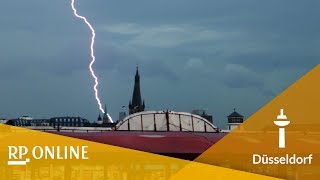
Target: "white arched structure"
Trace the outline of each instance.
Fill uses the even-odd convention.
[[[126,117],[116,125],[116,130],[135,131],[183,131],[188,132],[186,131],[193,132],[218,132],[218,128],[204,118],[200,116],[194,114],[182,112],[164,111],[143,111],[145,112],[136,113]]]

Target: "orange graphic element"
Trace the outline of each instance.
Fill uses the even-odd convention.
[[[50,180],[55,179],[64,180],[74,179],[78,180],[105,179],[110,179],[114,180],[121,179],[170,179],[207,179],[230,179],[234,178],[241,179],[275,179],[270,177],[218,167],[210,165],[192,162],[149,153],[108,145],[47,133],[12,126],[0,125],[0,180],[21,179],[27,180],[40,179],[46,179]],[[9,151],[16,154],[9,158]],[[11,165],[8,165],[8,161],[11,161]],[[184,173],[180,173],[182,168]]]
[[[217,143],[210,148],[194,161],[219,166],[276,177],[288,179],[320,179],[320,160],[319,162],[320,147],[320,64],[290,87],[244,122],[241,127],[234,130]],[[279,114],[279,109],[284,109],[285,116]]]

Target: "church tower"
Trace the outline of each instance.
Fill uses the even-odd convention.
[[[145,103],[146,102],[142,101],[140,87],[140,78],[138,66],[137,66],[135,78],[133,94],[132,99],[129,103],[129,114],[131,114],[139,112],[144,111],[145,107]]]
[[[102,124],[104,124],[111,123],[111,122],[107,113],[107,109],[106,104],[104,110],[105,113],[103,115]]]

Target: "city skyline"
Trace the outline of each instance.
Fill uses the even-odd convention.
[[[282,91],[318,63],[320,54],[317,48],[319,37],[317,18],[319,14],[317,8],[320,2],[282,1],[255,2],[249,1],[211,1],[207,0],[201,3],[189,1],[127,2],[125,6],[117,1],[100,2],[96,1],[79,1],[79,11],[88,17],[97,31],[97,42],[96,46],[97,60],[95,67],[101,83],[99,87],[102,103],[107,104],[111,117],[117,117],[118,113],[131,97],[133,89],[133,78],[137,62],[141,71],[141,91],[147,102],[147,110],[169,110],[190,112],[194,109],[205,109],[212,115],[219,127],[227,121],[226,117],[235,107],[246,118]],[[31,0],[27,2],[1,1],[0,21],[3,26],[1,30],[0,79],[1,86],[0,93],[0,117],[16,117],[26,114],[37,118],[70,115],[77,115],[95,120],[99,113],[91,88],[93,83],[87,68],[89,61],[89,32],[87,27],[73,17],[69,4],[61,1],[41,2]]]

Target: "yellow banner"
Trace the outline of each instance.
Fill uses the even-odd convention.
[[[50,180],[57,179],[61,180],[66,179],[89,180],[94,179],[98,180],[103,179],[168,179],[171,178],[175,179],[231,179],[235,178],[239,179],[243,178],[248,179],[267,179],[267,177],[239,171],[193,162],[178,159],[149,153],[92,142],[53,134],[0,124],[0,179],[8,180],[11,179],[46,179]]]
[[[253,115],[242,124],[241,127],[234,130],[200,156],[195,161],[234,169],[249,172],[287,179],[320,179],[320,163],[319,159],[320,151],[320,85],[319,81],[320,77],[320,66],[318,66],[311,71]]]

